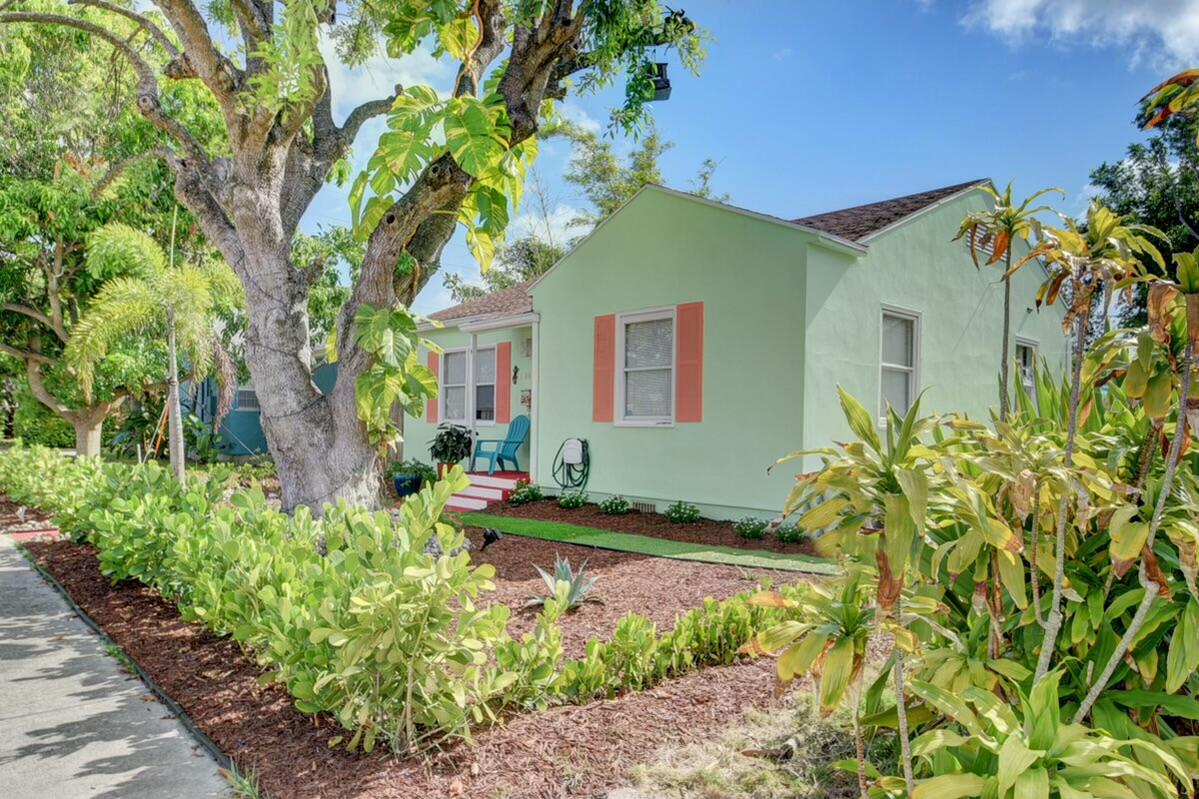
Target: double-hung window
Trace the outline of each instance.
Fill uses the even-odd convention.
[[[919,319],[917,315],[897,310],[884,309],[882,313],[880,372],[881,399],[880,404],[880,419],[885,419],[888,405],[902,416],[909,410],[919,390],[918,365],[918,355]]]
[[[1036,345],[1029,341],[1017,340],[1015,350],[1016,360],[1020,373],[1020,383],[1028,396],[1033,399],[1036,395],[1035,380],[1034,372],[1036,357]]]
[[[467,411],[468,399],[467,388],[468,366],[468,354],[466,350],[445,351],[443,362],[441,396],[442,394],[442,419],[447,422],[464,424],[468,421]]]
[[[467,350],[445,351],[441,379],[442,417],[444,421],[466,425],[472,417],[476,422],[493,423],[496,417],[496,392],[497,388],[496,351],[494,346],[478,349],[472,354]]]
[[[476,421],[487,422],[495,422],[497,375],[496,377],[496,351],[494,347],[479,349],[474,353],[474,417]]]
[[[675,310],[671,309],[625,314],[618,317],[617,332],[617,395],[618,423],[629,425],[671,425],[674,420],[675,360]]]

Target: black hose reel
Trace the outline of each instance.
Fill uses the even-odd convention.
[[[586,439],[568,438],[561,445],[555,457],[553,465],[553,477],[562,490],[582,490],[588,481],[590,465],[589,446]]]

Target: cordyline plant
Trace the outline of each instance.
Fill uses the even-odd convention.
[[[383,355],[369,349],[355,328],[387,318],[405,329],[409,325],[399,307],[410,302],[439,267],[441,252],[458,225],[464,226],[468,244],[486,269],[516,205],[541,124],[570,87],[590,91],[626,78],[625,102],[612,117],[617,126],[636,130],[653,95],[653,55],[671,47],[692,71],[702,61],[702,34],[691,21],[654,0],[401,0],[378,3],[326,0],[242,0],[205,4],[189,0],[153,0],[154,11],[102,0],[72,0],[71,4],[5,2],[0,23],[66,26],[103,41],[131,65],[137,77],[137,110],[159,132],[162,144],[143,154],[163,160],[174,176],[174,192],[247,289],[245,357],[261,401],[263,429],[280,477],[285,510],[344,498],[356,504],[377,504],[380,440],[395,441],[397,428],[366,424],[359,414],[366,397],[388,404],[384,412],[366,412],[367,422],[384,418],[397,401],[418,407],[432,382],[422,370],[413,381],[373,368]],[[366,242],[366,256],[336,325],[338,382],[327,395],[316,386],[307,297],[325,270],[299,269],[291,258],[299,221],[326,181],[345,175],[349,150],[364,122],[385,115],[388,128],[351,192],[356,234]],[[392,95],[365,102],[336,123],[326,52],[352,67],[383,50],[393,59],[424,51],[456,65],[455,82],[446,96],[427,86],[397,87]],[[225,129],[223,146],[210,148],[162,98],[162,83],[194,80],[218,105]],[[115,22],[134,22],[139,35],[132,39],[113,32]]]
[[[1144,230],[1094,205],[1085,226],[1047,227],[1033,249],[1043,258],[1049,275],[1039,295],[1043,305],[1068,297],[1064,328],[1074,333],[1074,362],[1063,385],[1038,372],[1034,397],[1022,398],[1016,412],[990,426],[956,416],[919,417],[918,404],[902,419],[891,410],[882,436],[868,411],[842,390],[841,403],[855,440],[821,452],[824,468],[800,477],[786,504],[822,552],[844,561],[865,613],[873,611],[874,629],[894,635],[895,649],[883,669],[895,676],[896,707],[861,718],[862,727],[894,727],[899,732],[901,776],[880,776],[859,747],[859,786],[863,797],[1172,797],[1191,795],[1199,770],[1199,676],[1199,597],[1195,594],[1199,540],[1199,462],[1189,451],[1188,415],[1199,416],[1199,397],[1191,400],[1199,308],[1199,252],[1175,256],[1177,280],[1167,281],[1158,273],[1165,264]],[[829,659],[837,638],[822,611],[797,607],[795,620],[760,633],[750,651],[780,652],[779,677],[785,681],[811,672],[823,685],[861,684],[858,663],[849,668]],[[1150,324],[1144,331],[1112,330],[1087,350],[1085,335],[1092,299],[1134,282],[1150,283]]]
[[[991,250],[985,265],[1001,264],[1004,268],[1002,279],[1004,295],[1000,372],[1000,417],[1006,419],[1010,410],[1009,379],[1011,332],[1010,334],[1011,278],[1012,272],[1035,255],[1030,249],[1013,263],[1013,251],[1016,241],[1022,241],[1026,245],[1039,235],[1040,225],[1037,215],[1050,210],[1048,206],[1033,206],[1040,197],[1053,192],[1064,195],[1060,188],[1048,188],[1037,191],[1018,204],[1013,200],[1011,182],[1001,195],[992,185],[980,185],[975,188],[989,196],[993,208],[968,214],[962,222],[955,240],[965,238],[975,267],[979,267],[979,251]]]

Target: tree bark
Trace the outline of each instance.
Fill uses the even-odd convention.
[[[175,325],[173,312],[168,310],[167,317],[169,370],[168,383],[168,416],[170,468],[181,485],[185,482],[185,445],[183,435],[182,419]]]
[[[1009,378],[1010,358],[1010,328],[1011,284],[1010,275],[1005,273],[1003,281],[1004,296],[1000,380],[1000,416],[1002,420],[1006,420],[1010,412]],[[1007,256],[1007,271],[1011,270],[1011,249],[1009,246]]]
[[[71,422],[75,432],[75,452],[78,457],[93,457],[101,454],[101,438],[104,415],[76,414]]]

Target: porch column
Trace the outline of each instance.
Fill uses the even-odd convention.
[[[472,444],[472,457],[474,442],[477,436],[476,419],[475,359],[477,342],[477,333],[471,332],[467,353],[466,400],[465,404]]]
[[[535,320],[531,324],[531,367],[532,371],[531,390],[531,397],[529,411],[531,425],[530,430],[529,477],[531,484],[536,484],[538,472],[539,412],[539,398],[540,394],[539,377],[540,373],[539,364],[539,321]]]

